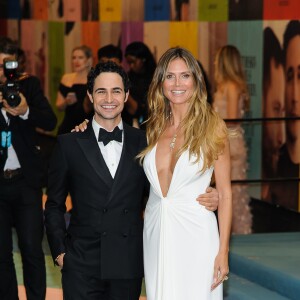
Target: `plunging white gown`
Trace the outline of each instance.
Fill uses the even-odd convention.
[[[191,163],[187,151],[180,156],[175,167],[167,196],[163,197],[158,177],[156,166],[156,146],[146,156],[144,160],[144,170],[151,184],[150,193],[145,212],[144,229],[144,258],[145,276],[147,300],[218,300],[223,299],[221,285],[211,292],[211,286],[213,282],[213,271],[214,261],[219,249],[219,234],[215,214],[199,204],[196,200],[197,196],[203,193],[210,184],[213,168],[200,173],[202,161],[196,164]]]

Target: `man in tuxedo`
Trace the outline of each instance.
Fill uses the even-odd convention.
[[[58,265],[62,267],[62,282],[64,299],[109,300],[139,299],[143,274],[143,249],[142,242],[143,220],[142,216],[144,191],[148,189],[148,183],[141,165],[136,157],[146,146],[146,140],[144,132],[128,125],[122,121],[121,113],[128,98],[129,82],[126,72],[119,66],[112,62],[108,62],[97,65],[89,72],[88,79],[88,96],[93,105],[95,113],[92,121],[87,125],[87,129],[83,132],[75,132],[60,136],[50,164],[48,196],[45,212],[47,235],[53,258]],[[73,205],[70,225],[66,231],[64,216],[65,210],[65,200],[69,190]],[[218,202],[213,199],[209,203]]]
[[[0,121],[1,142],[0,147],[0,299],[13,300],[18,299],[18,289],[13,257],[12,227],[15,227],[18,238],[18,242],[22,258],[24,283],[28,300],[44,300],[46,292],[46,279],[45,262],[42,247],[42,241],[44,229],[43,222],[42,199],[42,189],[44,170],[40,146],[37,141],[36,127],[49,131],[54,129],[56,124],[56,117],[42,91],[39,80],[35,77],[27,74],[17,75],[19,90],[11,93],[11,81],[7,81],[14,73],[17,66],[17,45],[7,37],[0,37],[0,104],[1,108]]]

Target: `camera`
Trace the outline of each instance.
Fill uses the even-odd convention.
[[[18,62],[15,60],[8,59],[4,59],[4,74],[7,79],[5,83],[0,84],[0,90],[2,93],[3,97],[7,102],[10,107],[16,107],[20,104],[21,100],[19,93],[19,88],[20,88],[19,84],[18,67]]]

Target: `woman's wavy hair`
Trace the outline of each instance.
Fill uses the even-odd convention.
[[[184,144],[178,151],[177,155],[179,156],[188,149],[190,157],[195,154],[196,158],[195,163],[199,161],[202,156],[204,160],[202,171],[211,166],[218,156],[223,150],[227,133],[226,125],[218,115],[211,107],[207,100],[207,93],[203,75],[197,61],[189,51],[180,47],[176,47],[168,50],[163,54],[159,61],[150,86],[148,96],[148,103],[149,117],[147,121],[146,133],[147,137],[148,147],[137,156],[141,159],[156,145],[160,136],[170,120],[171,110],[169,101],[165,96],[163,92],[163,85],[170,62],[178,58],[184,60],[193,77],[195,89],[189,101],[190,104],[186,115],[182,121],[181,125],[184,135]]]
[[[229,81],[234,82],[240,88],[241,92],[244,96],[244,107],[245,111],[249,110],[250,101],[247,84],[246,76],[243,65],[241,56],[239,50],[235,46],[231,45],[226,45],[220,48],[219,48],[216,54],[215,59],[215,79],[217,83]]]

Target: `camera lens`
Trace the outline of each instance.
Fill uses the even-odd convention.
[[[5,98],[9,106],[13,107],[17,107],[20,104],[21,100],[21,99],[18,92],[14,91],[7,91],[7,92],[4,98]]]

